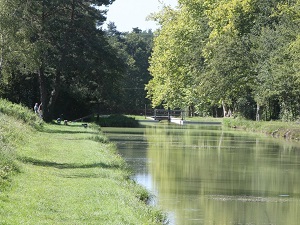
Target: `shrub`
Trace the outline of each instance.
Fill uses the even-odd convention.
[[[134,120],[136,119],[132,117],[128,117],[123,115],[115,114],[117,115],[111,115],[107,117],[103,117],[99,118],[99,119],[96,123],[101,126],[104,127],[138,127],[139,125],[138,121]]]

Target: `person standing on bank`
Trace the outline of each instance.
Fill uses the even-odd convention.
[[[34,110],[35,114],[39,114],[38,111],[38,107],[39,109],[38,103],[35,103],[34,108]]]
[[[40,117],[41,117],[42,119],[43,115],[42,103],[41,103],[38,108],[38,112]]]

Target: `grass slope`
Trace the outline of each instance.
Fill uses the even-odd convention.
[[[16,130],[22,131],[14,142],[16,151],[14,162],[19,172],[15,175],[10,177],[10,185],[0,192],[0,224],[65,224],[107,224],[139,224],[161,224],[163,219],[161,212],[145,204],[144,199],[148,196],[145,190],[128,179],[129,174],[124,161],[115,151],[115,146],[108,142],[95,127],[85,128],[76,123],[69,126],[59,125],[44,125],[43,131],[38,131],[24,124],[17,123],[10,126],[17,126]]]
[[[223,125],[226,127],[240,129],[247,131],[259,133],[263,133],[267,135],[272,136],[276,138],[283,138],[287,140],[295,140],[299,141],[300,139],[300,125],[298,121],[297,122],[293,122],[271,121],[252,121],[243,119],[239,119],[227,118],[223,120]]]

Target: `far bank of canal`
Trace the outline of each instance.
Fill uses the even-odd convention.
[[[300,144],[240,131],[225,130],[220,125],[179,125],[159,123],[145,123],[143,128],[103,128],[103,131],[111,141],[116,143],[120,153],[133,169],[135,174],[133,178],[148,189],[155,197],[153,203],[158,205],[164,211],[168,213],[170,225],[229,224],[256,224],[297,225],[300,218]]]

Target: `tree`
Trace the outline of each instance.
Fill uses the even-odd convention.
[[[296,76],[297,72],[290,70],[290,61],[294,61],[289,52],[291,43],[296,40],[299,33],[299,25],[297,21],[297,13],[292,11],[296,6],[291,0],[288,5],[283,1],[272,1],[272,5],[265,1],[257,3],[256,10],[260,23],[254,26],[251,32],[251,41],[253,44],[252,52],[254,61],[253,68],[257,74],[253,88],[253,95],[259,107],[264,110],[260,110],[264,115],[265,119],[277,119],[280,117],[283,119],[294,119],[299,113],[297,109],[299,104],[297,89],[298,84]]]
[[[188,6],[184,6],[181,0],[181,8],[177,10],[165,7],[163,11],[154,17],[161,25],[162,27],[154,41],[154,47],[150,62],[150,72],[153,78],[146,87],[148,92],[148,96],[152,101],[154,107],[163,104],[165,108],[169,107],[174,108],[184,108],[188,106],[192,106],[198,103],[196,89],[198,84],[195,82],[203,70],[204,62],[202,51],[203,44],[207,37],[206,29],[209,30],[205,16],[201,13],[205,10],[200,3],[193,1],[194,5],[189,2]],[[199,12],[196,11],[198,8]]]
[[[65,1],[50,1],[46,0],[40,1],[8,1],[2,0],[1,4],[12,12],[16,12],[20,24],[16,29],[18,33],[25,34],[17,40],[12,39],[12,46],[21,46],[16,42],[24,43],[20,49],[21,55],[26,57],[15,59],[17,64],[26,68],[29,74],[36,75],[39,80],[39,90],[44,109],[44,120],[49,121],[52,119],[57,99],[62,89],[69,89],[70,93],[76,91],[80,92],[88,96],[87,89],[92,86],[95,88],[103,88],[105,84],[113,83],[117,80],[122,68],[118,65],[119,61],[110,47],[101,29],[97,29],[96,25],[101,24],[105,19],[104,14],[98,6],[111,4],[113,2],[108,0],[86,1],[77,1],[73,0]],[[93,98],[103,98],[106,91],[95,91]],[[12,22],[14,13],[7,15],[2,13],[2,17]],[[15,31],[9,28],[7,22],[3,22],[7,27],[8,38]],[[8,61],[10,55],[6,55],[4,60]],[[10,61],[9,67],[13,68]]]
[[[149,65],[148,59],[149,59],[152,50],[153,34],[151,30],[147,31],[143,31],[138,28],[133,28],[132,32],[127,32],[123,33],[118,31],[116,27],[113,23],[110,23],[106,32],[107,32],[111,46],[113,46],[119,56],[122,60],[126,66],[119,86],[120,90],[119,96],[120,98],[120,102],[118,107],[120,111],[128,113],[140,113],[141,109],[144,109],[145,105],[147,102],[145,98],[146,94],[144,88],[146,83],[149,81],[150,77],[148,69]]]
[[[298,105],[297,91],[298,79],[297,70],[289,68],[296,65],[290,63],[297,53],[290,54],[291,46],[295,49],[294,44],[299,33],[299,1],[267,0],[245,0],[241,1],[233,0],[181,0],[178,10],[166,9],[154,17],[163,26],[155,39],[153,51],[150,62],[150,71],[153,78],[147,86],[148,95],[155,107],[162,103],[167,107],[179,107],[193,105],[198,111],[207,112],[214,108],[223,106],[224,116],[229,109],[235,110],[237,114],[249,118],[259,117],[263,109],[265,113],[270,112],[266,119],[278,118],[277,114],[281,109],[281,116],[292,114],[291,118],[295,118]],[[296,99],[296,103],[290,99]],[[255,106],[257,113],[255,117]]]

